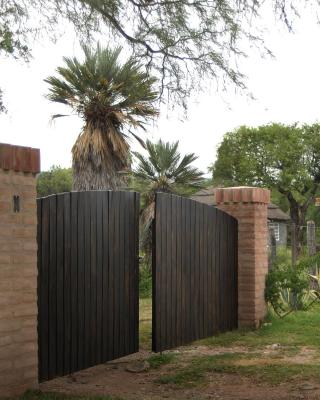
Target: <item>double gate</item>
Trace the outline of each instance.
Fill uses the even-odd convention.
[[[139,194],[131,192],[89,191],[65,193],[38,199],[38,296],[39,380],[43,381],[67,374],[139,351],[139,311],[138,306],[139,290],[138,286],[139,274]],[[237,324],[237,221],[227,214],[214,208],[182,197],[160,193],[156,197],[153,243],[153,304],[152,349],[156,352],[171,348],[224,331],[236,328]]]

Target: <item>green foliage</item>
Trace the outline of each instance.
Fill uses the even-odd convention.
[[[37,193],[38,197],[42,197],[57,193],[68,192],[72,190],[72,172],[71,168],[62,168],[58,166],[52,166],[49,171],[41,172],[37,178]]]
[[[242,185],[266,187],[272,190],[273,199],[285,210],[289,209],[291,218],[296,226],[297,249],[299,253],[302,244],[303,236],[302,226],[306,224],[306,216],[308,210],[319,190],[320,180],[320,124],[306,125],[299,127],[295,125],[274,124],[251,128],[243,126],[236,130],[225,135],[217,151],[217,159],[212,168],[213,178],[215,185],[237,186]]]
[[[306,297],[309,286],[309,277],[304,267],[299,264],[293,267],[289,264],[275,264],[267,275],[265,295],[267,301],[271,304],[275,311],[279,316],[283,316],[294,310],[301,310],[307,308]]]
[[[173,193],[183,195],[187,195],[192,193],[196,190],[203,187],[204,182],[203,173],[191,165],[198,157],[193,153],[182,156],[178,149],[179,141],[172,143],[164,142],[160,139],[158,142],[154,143],[147,139],[146,146],[147,155],[145,156],[141,153],[135,152],[133,153],[138,162],[137,166],[133,169],[132,174],[135,183],[141,190],[145,197],[154,198],[155,192],[162,192]],[[149,199],[146,203],[150,203]]]
[[[146,156],[141,153],[133,152],[138,162],[132,171],[132,187],[136,190],[142,193],[141,198],[142,202],[140,240],[140,244],[146,258],[146,262],[150,263],[152,233],[151,226],[154,214],[154,208],[155,194],[158,192],[163,192],[186,196],[190,195],[204,186],[204,180],[202,172],[195,168],[192,164],[198,157],[193,153],[182,156],[178,149],[179,143],[178,141],[174,143],[164,142],[160,139],[157,143],[153,143],[147,139],[146,145]]]
[[[83,44],[84,62],[74,58],[64,57],[65,66],[57,68],[58,77],[52,76],[44,80],[49,84],[48,99],[54,102],[66,104],[87,121],[102,123],[103,118],[115,119],[117,127],[123,125],[124,121],[136,127],[142,125],[142,121],[138,120],[140,116],[144,118],[156,115],[157,112],[151,103],[157,98],[157,92],[151,88],[156,80],[143,71],[142,66],[132,57],[122,64],[120,60],[121,46],[114,49],[108,47],[102,48],[99,44],[93,49]],[[117,113],[122,113],[120,117]]]
[[[152,275],[150,266],[149,264],[144,262],[140,264],[139,271],[139,297],[142,298],[150,298],[152,294]]]
[[[266,286],[265,295],[266,299],[272,306],[277,315],[284,316],[293,311],[307,309],[316,300],[320,298],[320,294],[318,297],[319,290],[312,289],[310,271],[315,264],[319,264],[320,258],[319,252],[316,256],[300,259],[294,267],[289,263],[276,263],[269,272],[266,279]],[[312,278],[317,280],[317,277]]]
[[[170,353],[166,353],[162,354],[159,354],[153,355],[146,360],[150,363],[150,367],[156,369],[162,366],[170,363],[176,358],[176,354]]]
[[[305,380],[312,379],[319,382],[320,364],[289,364],[286,362],[279,362],[258,363],[246,364],[247,359],[255,357],[259,359],[260,354],[252,354],[248,357],[248,353],[226,353],[213,356],[205,356],[194,358],[186,365],[182,367],[178,367],[172,372],[161,376],[156,382],[164,384],[173,384],[179,387],[193,387],[202,385],[208,381],[209,374],[215,373],[234,374],[245,376],[249,378],[253,378],[259,382],[266,382],[275,385],[285,382],[289,382],[295,378]],[[244,361],[243,365],[240,360]]]

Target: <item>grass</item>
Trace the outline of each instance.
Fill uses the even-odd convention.
[[[208,346],[246,346],[250,348],[258,348],[276,343],[286,346],[307,346],[320,350],[320,305],[316,305],[307,311],[300,311],[293,313],[282,319],[272,314],[268,316],[266,323],[258,330],[252,331],[240,330],[229,332],[202,340],[198,343]]]
[[[150,357],[152,367],[156,368],[169,363],[173,364],[172,368],[159,377],[156,381],[162,384],[173,384],[179,387],[195,386],[206,382],[210,373],[225,373],[236,374],[249,377],[256,380],[274,385],[284,382],[288,382],[311,379],[320,382],[320,305],[316,305],[307,311],[300,311],[293,313],[282,319],[270,313],[262,327],[258,330],[238,330],[221,334],[196,342],[197,345],[206,346],[210,349],[225,347],[244,347],[244,352],[228,353],[216,355],[191,357],[170,358],[170,353]],[[145,347],[150,346],[151,330],[151,299],[144,299],[140,301],[141,311],[141,341]],[[302,363],[288,362],[288,358],[292,357],[301,352],[301,347],[307,347],[314,350],[316,357],[313,364]],[[271,344],[280,344],[280,349],[265,357],[261,350]]]
[[[298,379],[305,380],[312,379],[320,382],[320,364],[292,364],[277,362],[259,363],[254,361],[259,360],[259,354],[256,354],[257,359],[251,354],[248,358],[248,354],[242,353],[236,353],[232,354],[228,353],[215,356],[203,356],[192,359],[186,367],[179,368],[172,373],[168,373],[160,377],[156,382],[164,384],[173,384],[179,387],[190,387],[202,385],[208,380],[208,373],[226,373],[243,375],[261,382],[265,382],[274,385]],[[247,360],[251,358],[253,362],[246,365]],[[237,362],[244,360],[243,365]]]
[[[152,302],[150,298],[145,298],[141,299],[139,305],[140,309],[139,322],[139,332],[140,344],[140,348],[146,350],[150,350],[151,346],[152,330]]]
[[[170,353],[166,353],[162,354],[159,354],[153,355],[146,360],[149,362],[151,368],[159,368],[160,366],[168,364],[172,362],[176,359],[176,354]]]
[[[76,396],[54,393],[44,393],[40,391],[27,391],[26,393],[18,398],[10,399],[6,398],[6,400],[120,400],[122,399],[118,397],[104,396]]]
[[[223,348],[229,348],[228,352],[222,354],[195,356],[188,352],[187,348],[178,354],[167,352],[160,354],[152,355],[147,359],[152,369],[161,369],[161,373],[155,381],[159,384],[171,384],[180,388],[200,385],[208,382],[210,374],[219,373],[239,375],[245,376],[258,382],[266,382],[272,385],[287,382],[298,382],[310,380],[320,382],[320,305],[316,305],[309,310],[292,313],[282,320],[270,313],[265,324],[259,330],[251,331],[239,330],[218,335],[199,341],[196,345],[207,346],[208,351],[223,351]],[[150,351],[151,343],[151,324],[152,304],[150,298],[140,299],[140,348]],[[52,393],[28,392],[18,400],[119,400],[121,399],[108,396],[102,397],[88,397],[60,395]],[[310,360],[304,363],[300,356],[304,352],[303,347],[314,350]],[[281,345],[278,350],[264,354],[265,347],[277,343]],[[241,347],[241,350],[229,351],[233,347]],[[292,358],[299,353],[299,358]]]

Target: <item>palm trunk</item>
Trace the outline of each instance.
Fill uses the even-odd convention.
[[[82,162],[81,164],[74,160],[73,161],[73,190],[77,191],[100,190],[118,190],[126,186],[126,180],[117,173],[117,171],[112,171],[109,169],[97,168],[91,160],[89,160],[85,163]]]
[[[72,149],[73,163],[73,190],[77,191],[100,190],[118,190],[126,186],[127,179],[123,172],[128,167],[127,163],[127,159],[124,155],[124,151],[121,153],[116,153],[108,140],[106,134],[97,129],[93,130],[87,125],[84,130],[79,136]],[[129,149],[125,142],[124,149]]]

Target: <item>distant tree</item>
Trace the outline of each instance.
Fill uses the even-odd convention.
[[[207,79],[214,79],[223,87],[227,81],[239,87],[245,87],[244,71],[239,70],[237,61],[246,55],[248,44],[255,46],[263,54],[270,53],[264,42],[263,13],[271,11],[291,29],[293,20],[304,12],[307,5],[317,11],[319,6],[318,0],[166,0],[162,1],[152,0],[0,0],[0,43],[5,51],[16,54],[28,52],[34,37],[57,37],[66,21],[70,21],[79,35],[86,43],[99,32],[105,36],[107,41],[111,40],[131,50],[140,63],[144,64],[153,75],[157,77],[160,88],[159,93],[165,98],[171,98],[173,104],[186,104],[191,92],[207,87]]]
[[[71,191],[72,185],[72,172],[71,168],[62,168],[58,166],[52,166],[49,171],[45,171],[40,173],[37,179],[37,193],[38,197],[42,197],[54,194]]]
[[[137,165],[132,170],[133,184],[134,188],[142,193],[141,230],[141,247],[149,256],[151,251],[151,224],[154,214],[155,193],[162,192],[187,196],[202,188],[204,184],[203,173],[191,164],[198,158],[193,152],[182,156],[178,149],[179,142],[170,143],[160,140],[155,143],[147,140],[146,144],[147,156],[137,152],[133,153],[137,160]]]
[[[72,148],[73,164],[73,186],[75,190],[108,189],[118,189],[125,184],[123,172],[129,169],[130,159],[128,137],[130,136],[142,143],[141,139],[130,129],[143,128],[147,120],[157,116],[158,112],[153,104],[157,96],[157,92],[153,89],[154,81],[132,57],[121,64],[120,58],[121,48],[112,49],[108,48],[103,49],[99,45],[93,50],[86,46],[83,47],[85,58],[83,62],[75,58],[64,58],[65,66],[57,69],[58,77],[52,76],[45,80],[49,85],[49,93],[48,97],[51,101],[66,104],[84,120],[84,128]]]
[[[302,226],[306,225],[306,216],[309,208],[313,203],[320,186],[320,124],[299,127],[295,125],[288,126],[280,124],[271,124],[254,128],[243,126],[236,130],[225,135],[217,151],[217,158],[212,168],[213,178],[215,185],[231,186],[246,185],[252,185],[270,188],[287,202],[289,206],[290,216],[296,227],[297,250],[299,254],[303,238]]]

